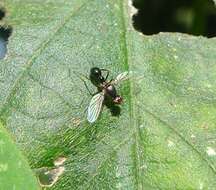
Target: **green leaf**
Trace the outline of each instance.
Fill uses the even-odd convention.
[[[0,124],[0,187],[1,189],[10,190],[14,189],[23,190],[29,190],[29,186],[33,190],[38,190],[39,188],[35,177],[29,167],[28,164],[17,149],[15,145],[12,141],[12,140],[3,127],[1,123]]]
[[[8,131],[15,137],[17,144],[27,157],[32,168],[53,167],[53,161],[62,156],[68,159],[64,164],[65,172],[59,178],[51,189],[62,190],[77,189],[214,189],[216,185],[216,110],[215,105],[216,89],[216,68],[215,64],[216,56],[216,38],[210,39],[183,34],[173,33],[163,33],[147,37],[135,31],[131,24],[131,17],[133,10],[128,1],[116,0],[88,0],[30,1],[13,1],[5,0],[4,6],[8,12],[5,22],[13,26],[13,33],[9,41],[7,57],[0,64],[1,81],[0,86],[0,115]],[[85,110],[91,97],[77,74],[81,73],[87,75],[92,66],[109,69],[113,78],[125,70],[133,71],[135,77],[121,85],[118,89],[120,94],[124,97],[124,103],[121,107],[121,116],[113,117],[108,109],[104,108],[100,117],[94,125],[90,125],[86,120]],[[97,90],[89,84],[92,90]]]

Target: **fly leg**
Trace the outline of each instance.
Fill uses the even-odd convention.
[[[115,80],[113,79],[112,79],[108,82],[111,83]]]
[[[87,84],[85,80],[80,77],[80,78],[83,82],[87,90],[91,96],[93,96],[97,94],[99,92],[92,93]],[[90,79],[89,78],[85,76],[89,81]]]
[[[96,92],[97,93],[92,93],[88,87],[86,81],[85,81],[81,78],[80,78],[83,82],[87,90],[91,96],[95,96],[94,95],[98,93]]]
[[[93,96],[99,92],[93,93],[91,92],[86,82],[83,78],[88,79],[86,80],[90,80],[88,77],[81,73],[80,72],[78,76],[78,74],[74,72],[74,73],[84,84],[88,92],[91,96]],[[71,71],[69,68],[69,76],[71,76]]]
[[[101,69],[101,71],[103,71],[108,72],[106,74],[105,81],[106,81],[109,75],[109,70],[105,69]]]

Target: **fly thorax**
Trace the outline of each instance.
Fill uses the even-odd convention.
[[[99,86],[103,83],[104,79],[100,77],[94,76],[90,76],[90,79],[93,84],[98,87]]]

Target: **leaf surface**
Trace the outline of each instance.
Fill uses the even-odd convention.
[[[216,116],[215,102],[216,70],[216,40],[175,33],[163,33],[147,37],[135,31],[131,24],[131,17],[133,10],[128,1],[114,0],[61,0],[53,2],[48,0],[38,1],[10,1],[5,0],[4,5],[9,13],[5,19],[14,29],[8,45],[8,55],[0,64],[1,79],[0,88],[0,115],[8,131],[13,134],[18,145],[27,157],[32,168],[38,168],[52,166],[54,160],[62,156],[66,157],[65,172],[52,188],[57,190],[82,189],[213,189],[216,185],[216,144],[215,140],[216,128],[215,122]],[[113,78],[126,70],[132,71],[134,76],[131,80],[122,84],[118,89],[119,93],[124,97],[124,103],[121,107],[121,113],[119,117],[113,117],[105,106],[100,117],[94,125],[90,125],[86,120],[86,115],[85,111],[91,98],[79,77],[79,73],[87,75],[92,66],[109,69]],[[88,83],[93,92],[97,90]]]

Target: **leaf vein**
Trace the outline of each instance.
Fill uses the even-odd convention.
[[[82,8],[89,2],[87,1],[81,5],[73,12],[68,15],[63,21],[55,30],[52,35],[49,35],[49,38],[41,43],[39,46],[39,48],[37,48],[30,58],[26,63],[26,65],[23,72],[20,74],[19,75],[12,86],[12,87],[8,95],[3,103],[2,107],[0,111],[0,117],[7,109],[7,107],[10,102],[10,101],[14,96],[19,88],[19,84],[20,84],[22,80],[25,76],[32,66],[34,62],[34,61],[41,53],[53,39],[53,38],[66,24],[70,19],[78,13],[81,9]]]
[[[135,152],[136,158],[135,167],[137,175],[135,176],[138,189],[143,189],[143,186],[141,178],[142,175],[141,174],[140,165],[141,167],[141,161],[139,149],[140,145],[139,144],[139,130],[137,127],[137,123],[133,119],[135,115],[133,108],[132,97],[132,84],[129,80],[129,101],[130,119],[130,125],[133,126],[135,133],[134,132],[135,148]],[[122,14],[121,14],[123,33],[122,31],[123,39],[123,45],[124,47],[123,52],[124,54],[126,67],[130,68],[129,61],[128,49],[127,38],[127,30],[124,15],[124,1],[122,1],[121,4],[121,8]]]

